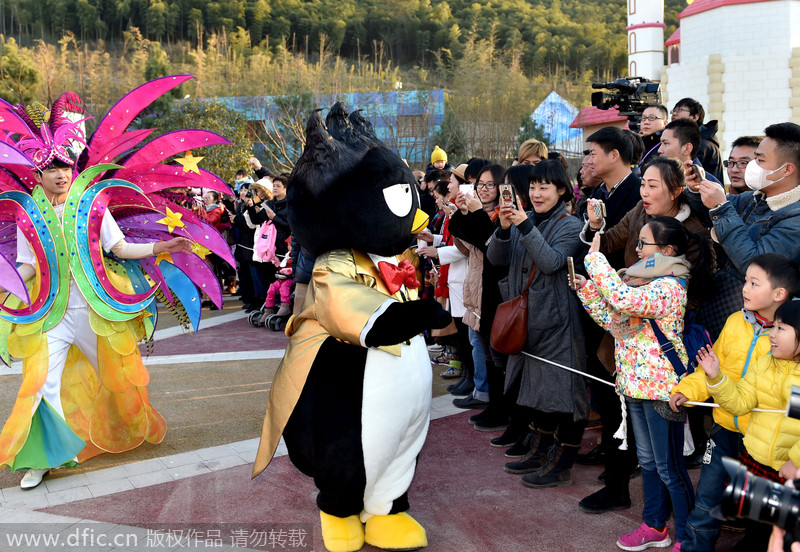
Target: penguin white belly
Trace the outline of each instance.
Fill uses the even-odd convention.
[[[430,409],[432,390],[432,371],[430,359],[422,336],[415,336],[409,345],[402,344],[402,355],[398,357],[377,349],[368,349],[365,368],[362,407],[362,442],[366,481],[364,496],[364,510],[361,515],[362,522],[374,515],[388,515],[394,500],[406,492],[412,480],[416,465],[416,459],[424,443],[430,419]]]

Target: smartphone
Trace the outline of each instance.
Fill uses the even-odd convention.
[[[475,195],[474,186],[471,184],[460,184],[459,187],[459,191],[466,196],[473,196]]]
[[[577,290],[575,279],[575,275],[574,262],[572,257],[567,257],[567,261],[568,277],[569,287],[573,290]]]
[[[601,201],[599,201],[594,204],[594,210],[595,218],[606,218],[606,211],[605,204]]]
[[[509,205],[513,208],[516,208],[516,198],[515,189],[512,184],[499,184],[499,206]]]

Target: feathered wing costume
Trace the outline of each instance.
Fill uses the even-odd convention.
[[[166,423],[147,398],[149,375],[139,354],[138,341],[151,338],[157,321],[157,298],[186,326],[198,329],[201,308],[200,289],[221,307],[223,291],[204,257],[213,252],[231,264],[234,260],[224,238],[211,226],[170,200],[169,187],[203,187],[229,193],[228,187],[213,174],[197,167],[195,157],[182,158],[183,166],[166,162],[178,154],[204,146],[231,143],[217,134],[201,130],[179,130],[145,142],[154,129],[128,130],[129,125],[147,105],[193,76],[181,75],[160,78],[142,85],[125,95],[104,117],[90,139],[86,139],[79,122],[70,118],[70,114],[85,114],[80,98],[69,92],[59,97],[48,114],[42,106],[16,107],[0,100],[0,285],[10,292],[0,303],[0,357],[7,364],[12,356],[23,359],[23,379],[14,408],[0,435],[0,463],[14,469],[55,467],[85,460],[103,452],[123,452],[144,442],[159,443],[165,435]],[[72,280],[89,306],[90,325],[97,338],[97,372],[77,346],[70,347],[60,386],[63,418],[43,401],[36,402],[48,374],[48,341],[45,334],[65,318]],[[128,261],[104,252],[100,242],[100,226],[106,210],[115,218],[128,243],[158,242],[179,235],[193,240],[193,254],[179,253]],[[46,168],[56,158],[73,167],[73,181],[60,218],[34,177],[34,171]],[[17,269],[17,227],[27,240],[36,260],[36,276],[26,284]],[[83,151],[74,163],[67,149],[78,146]]]

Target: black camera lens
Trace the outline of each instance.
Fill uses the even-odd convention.
[[[724,492],[719,512],[724,519],[742,518],[777,525],[797,535],[797,524],[800,512],[800,491],[749,473],[745,467],[731,458],[722,458],[723,466],[730,476],[730,482]]]
[[[248,191],[245,195],[246,198],[252,198],[252,193]]]

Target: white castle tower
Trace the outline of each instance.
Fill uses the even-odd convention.
[[[664,64],[664,7],[663,0],[627,0],[628,8],[627,26],[628,40],[628,75],[644,77],[653,80],[660,80],[661,69]]]

